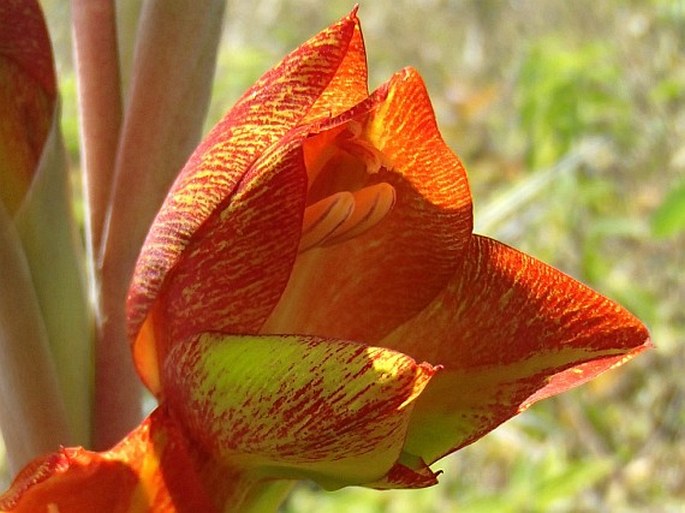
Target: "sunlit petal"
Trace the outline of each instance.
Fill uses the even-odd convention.
[[[327,488],[376,480],[385,475],[399,456],[413,404],[436,370],[428,364],[420,364],[398,352],[349,342],[292,336],[234,336],[204,333],[191,343],[177,345],[170,353],[165,368],[164,390],[169,408],[185,425],[191,437],[216,459],[251,468],[260,468],[269,475],[315,479]]]
[[[414,411],[405,450],[421,457],[429,464],[448,453],[472,442],[538,400],[562,392],[587,381],[600,373],[625,362],[650,346],[646,328],[626,310],[557,270],[509,247],[490,239],[474,236],[463,266],[442,294],[421,314],[384,340],[383,344],[445,367],[421,396]]]

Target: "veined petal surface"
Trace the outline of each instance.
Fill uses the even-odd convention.
[[[329,488],[378,480],[384,476],[399,457],[413,403],[435,372],[435,368],[394,351],[350,342],[293,336],[235,336],[207,333],[188,343],[179,344],[172,349],[164,367],[164,387],[169,409],[199,446],[218,461],[253,469],[274,477],[314,479]]]
[[[274,157],[288,152],[281,149],[287,144],[283,139],[289,131],[303,122],[335,115],[363,97],[366,91],[365,56],[357,19],[354,12],[299,47],[260,79],[237,103],[199,146],[182,171],[169,194],[149,233],[137,264],[128,298],[129,332],[132,339],[138,338],[134,350],[140,374],[148,386],[156,392],[156,361],[154,337],[159,334],[149,326],[138,336],[142,325],[156,301],[160,300],[171,270],[178,268],[189,269],[202,258],[201,252],[216,249],[225,235],[241,224],[226,217],[241,209],[234,203],[234,196],[246,195],[258,183],[267,183],[247,210],[241,211],[244,217],[262,217],[261,208],[269,209],[278,177],[268,176],[269,170],[274,171]],[[202,285],[198,279],[195,290],[176,284],[176,289],[183,288],[184,302],[203,304],[206,294],[214,295],[218,302],[222,291],[230,296],[222,299],[222,312],[230,319],[241,318],[238,327],[227,320],[219,326],[205,321],[203,329],[228,329],[239,332],[253,332],[262,322],[279,297],[287,277],[275,269],[263,269],[265,257],[261,246],[248,247],[230,238],[222,241],[229,246],[237,244],[246,251],[225,248],[222,257],[240,259],[246,274],[265,276],[265,282],[252,282],[252,288],[263,290],[257,302],[251,303],[249,311],[239,309],[245,301],[231,310],[231,290],[241,289],[228,278],[223,279],[221,291],[211,280]],[[297,242],[297,238],[286,227],[281,234],[273,234],[281,246]],[[304,177],[302,168],[302,176],[283,184],[290,194]],[[284,223],[301,224],[301,219],[284,210]],[[345,91],[335,102],[323,100],[334,96],[328,90]],[[283,165],[292,169],[294,156],[291,152]],[[293,197],[294,201],[305,201],[300,190]],[[286,252],[283,269],[289,267]],[[263,166],[266,159],[271,166]]]
[[[405,451],[420,457],[430,464],[441,457],[474,441],[540,399],[565,391],[627,361],[651,345],[646,328],[625,309],[557,270],[497,241],[474,235],[462,266],[442,294],[418,316],[385,339],[382,344],[443,366],[444,370],[432,381],[418,400],[412,416]]]
[[[355,19],[354,28],[345,53],[331,81],[308,111],[305,117],[301,122],[303,124],[315,121],[334,117],[344,112],[354,105],[364,100],[368,95],[368,73],[365,47],[359,22]],[[351,15],[353,18],[356,14],[356,8]]]
[[[301,155],[301,137],[297,133],[261,156],[244,178],[235,194],[199,229],[187,246],[184,256],[170,272],[168,280],[133,347],[134,357],[138,371],[148,387],[156,394],[161,394],[157,362],[163,362],[170,347],[195,333],[212,330],[230,333],[256,333],[278,299],[287,281],[297,250],[301,225],[306,178]]]

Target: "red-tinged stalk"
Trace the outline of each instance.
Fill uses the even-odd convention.
[[[124,304],[130,276],[148,228],[164,197],[171,182],[198,141],[207,108],[225,2],[214,0],[202,9],[190,0],[155,1],[145,3],[139,27],[130,91],[115,168],[114,180],[107,223],[104,228],[101,264],[102,321],[96,351],[96,380],[94,444],[96,448],[108,448],[138,421],[140,388],[132,366],[125,329]]]
[[[122,117],[122,100],[114,0],[71,0],[72,27],[74,42],[76,71],[78,86],[81,152],[81,164],[87,200],[87,234],[89,238],[89,250],[92,256],[98,255],[111,188]]]

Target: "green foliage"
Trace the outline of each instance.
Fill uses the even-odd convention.
[[[651,220],[651,224],[654,235],[658,237],[669,237],[674,236],[685,231],[685,180],[682,180],[670,190],[660,205],[653,213]]]
[[[550,165],[570,150],[573,144],[583,137],[610,131],[615,135],[626,129],[627,103],[622,97],[620,70],[617,66],[613,48],[599,41],[590,41],[574,47],[555,34],[533,42],[523,58],[516,87],[521,130],[526,142],[526,165],[533,169]]]

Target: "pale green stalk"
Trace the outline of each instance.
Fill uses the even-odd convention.
[[[50,451],[69,439],[66,411],[63,403],[49,346],[47,333],[32,281],[30,269],[14,224],[1,203],[0,205],[0,327],[0,412],[0,429],[5,442],[10,472],[15,473],[36,455]]]
[[[59,109],[56,109],[51,129],[30,188],[15,216],[15,225],[23,246],[39,306],[42,314],[62,396],[66,407],[71,436],[59,439],[58,444],[87,444],[89,440],[93,365],[92,348],[92,320],[85,281],[83,244],[78,234],[73,215],[69,172],[59,127]],[[52,393],[37,388],[34,393]],[[58,446],[53,443],[50,448],[54,450]]]

